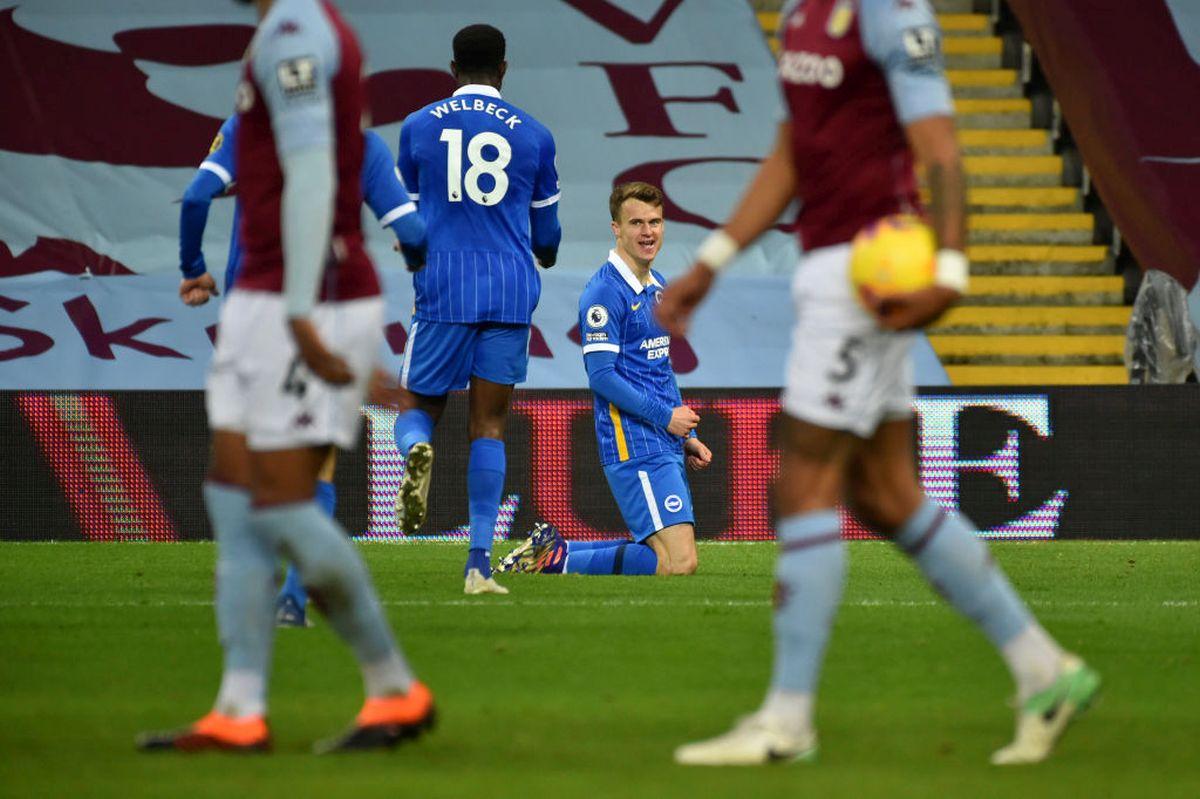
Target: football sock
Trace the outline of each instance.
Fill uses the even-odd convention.
[[[1059,675],[1061,659],[1064,653],[1060,647],[1037,622],[1033,621],[1026,629],[1016,635],[1001,648],[1001,653],[1012,674],[1017,686],[1017,702],[1023,702],[1034,694],[1051,686]]]
[[[307,606],[307,594],[304,588],[298,571],[294,564],[289,563],[286,573],[284,584],[280,592],[280,598],[291,597],[302,610]],[[336,490],[333,483],[319,479],[316,484],[315,500],[323,512],[330,517],[334,517],[336,509]]]
[[[838,513],[834,510],[821,510],[791,516],[780,520],[777,529],[780,551],[776,567],[774,626],[775,654],[770,692],[813,695],[816,688],[822,660],[845,580],[846,558],[845,544],[842,540]],[[806,725],[810,720],[802,719],[793,723]]]
[[[467,474],[470,523],[470,553],[464,574],[471,568],[478,568],[485,578],[491,575],[490,556],[493,536],[505,479],[506,461],[504,441],[488,438],[478,438],[471,442]]]
[[[367,692],[371,696],[407,692],[413,676],[394,639],[361,558],[338,524],[319,510],[314,501],[255,509],[251,514],[252,526],[262,537],[272,541],[295,562],[315,602],[337,633],[352,649],[362,669]]]
[[[1008,661],[1011,656],[1022,663],[1012,671],[1020,692],[1028,688],[1051,656],[1057,669],[1057,647],[1046,634],[1029,633],[1018,643],[1008,646],[1037,623],[993,560],[987,547],[961,515],[945,510],[927,498],[896,535],[895,541],[917,564],[926,578],[940,594],[960,612],[977,624]]]
[[[803,735],[812,729],[813,694],[809,693],[802,693],[780,690],[770,690],[759,712],[770,718],[774,725],[781,728],[790,735],[797,736]]]
[[[394,440],[398,450],[401,454],[406,455],[415,443],[431,441],[434,424],[432,417],[424,411],[419,409],[414,409],[398,414],[394,426]]]
[[[631,539],[626,538],[622,539],[590,540],[571,540],[567,542],[568,553],[576,553],[588,550],[597,549],[607,549],[622,545],[631,543]]]
[[[333,483],[325,480],[318,480],[316,483],[315,498],[316,503],[325,514],[330,517],[335,517],[337,498],[336,489]]]
[[[219,635],[224,652],[222,681],[215,708],[221,714],[236,717],[265,714],[265,684],[270,658],[274,625],[274,585],[277,555],[269,541],[255,534],[250,525],[250,499],[248,491],[207,481],[203,488],[205,504],[214,529],[217,543],[216,592],[216,611]]]
[[[265,691],[265,678],[263,674],[251,669],[224,670],[214,709],[220,714],[234,718],[243,718],[249,716],[264,716],[266,712]]]
[[[576,551],[573,542],[568,545],[568,555],[564,569],[565,573],[600,575],[652,575],[656,573],[658,560],[655,552],[651,547],[629,541],[623,541],[616,545],[604,548],[594,548]]]

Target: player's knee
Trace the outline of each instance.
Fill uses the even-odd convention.
[[[850,491],[848,505],[850,510],[861,522],[871,529],[886,536],[891,536],[904,524],[910,514],[906,512],[905,505],[895,494],[869,487],[864,488],[856,487]]]

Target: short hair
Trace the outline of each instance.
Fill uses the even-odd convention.
[[[497,74],[505,58],[506,44],[504,34],[498,29],[488,24],[475,24],[462,28],[453,38],[453,56],[459,71],[468,74]]]
[[[653,206],[664,207],[664,194],[657,186],[641,181],[633,181],[616,185],[613,189],[609,199],[610,214],[613,222],[619,222],[620,208],[626,200],[635,199]]]

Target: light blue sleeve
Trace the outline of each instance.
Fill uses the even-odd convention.
[[[339,67],[339,46],[333,30],[316,3],[279,4],[268,14],[255,41],[251,67],[270,115],[278,153],[281,157],[288,153],[330,146],[334,138],[333,125],[332,80]]]
[[[903,125],[934,116],[954,116],[950,90],[944,72],[940,32],[935,15],[926,0],[909,0],[903,4],[892,0],[862,0],[860,7],[860,24],[863,44],[868,56],[878,63],[886,77],[897,116]]]

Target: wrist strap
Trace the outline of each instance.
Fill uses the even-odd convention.
[[[727,266],[739,252],[740,248],[736,241],[723,230],[719,229],[709,235],[696,252],[696,261],[702,264],[715,273],[719,272]]]
[[[960,294],[966,294],[969,282],[969,262],[966,255],[962,251],[951,249],[942,249],[937,252],[935,259],[935,269],[934,284],[952,289]]]

